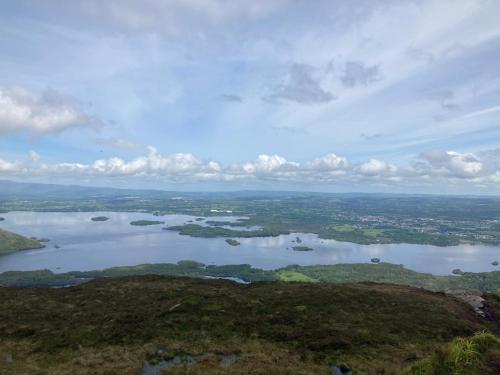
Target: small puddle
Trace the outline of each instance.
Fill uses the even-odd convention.
[[[235,282],[241,284],[250,284],[250,282],[244,280],[238,277],[230,277],[208,276],[204,276],[205,279],[212,279],[227,280]]]
[[[188,355],[177,355],[169,359],[164,359],[157,361],[145,361],[144,366],[142,371],[142,375],[161,375],[162,371],[178,365],[192,365],[207,359],[214,359],[218,360],[220,364],[225,365],[230,365],[238,360],[238,356],[235,354],[223,355],[210,352],[206,352],[199,355],[194,356]]]

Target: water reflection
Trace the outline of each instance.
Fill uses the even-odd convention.
[[[208,264],[236,264],[247,263],[260,268],[271,269],[293,264],[303,265],[370,262],[370,258],[377,257],[386,262],[404,265],[413,270],[438,274],[448,274],[455,268],[474,272],[489,271],[499,268],[491,265],[492,260],[500,260],[500,247],[478,245],[462,245],[444,248],[427,245],[393,244],[387,245],[380,244],[364,245],[320,239],[314,234],[296,233],[274,237],[237,239],[242,244],[234,247],[227,244],[223,238],[197,238],[182,236],[175,232],[162,230],[163,226],[178,225],[192,221],[206,226],[205,221],[195,221],[196,217],[185,215],[169,215],[159,217],[144,213],[104,212],[45,213],[23,212],[13,212],[1,215],[7,219],[1,223],[1,227],[24,235],[50,239],[45,249],[19,252],[0,257],[0,272],[11,270],[29,270],[46,268],[58,272],[99,269],[116,266],[146,263],[165,263],[188,259],[199,261]],[[162,220],[166,225],[142,226],[133,226],[129,223],[135,220]],[[292,251],[292,247],[296,245],[296,237],[300,237],[302,245],[312,247],[315,251],[307,252]],[[90,221],[93,216],[108,216],[110,220],[102,222]],[[233,217],[214,217],[205,220],[232,221],[238,219]]]

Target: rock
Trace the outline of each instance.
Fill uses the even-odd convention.
[[[485,301],[482,297],[482,292],[478,290],[472,289],[456,289],[446,289],[445,294],[459,299],[470,305],[474,310],[476,314],[482,317],[487,317],[483,310]]]

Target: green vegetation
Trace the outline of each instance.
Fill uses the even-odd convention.
[[[0,274],[0,286],[38,287],[75,285],[94,278],[127,276],[134,275],[145,275],[186,276],[199,278],[208,276],[213,277],[235,277],[248,282],[281,280],[288,281],[291,274],[295,280],[331,283],[372,282],[404,285],[427,289],[433,291],[443,291],[449,288],[478,289],[484,292],[500,295],[500,271],[477,273],[464,272],[461,276],[440,276],[412,271],[401,266],[387,263],[371,264],[348,264],[301,266],[293,265],[275,270],[265,270],[254,268],[249,265],[232,265],[214,266],[192,261],[182,261],[175,264],[147,264],[124,267],[117,267],[96,271],[77,271],[55,274],[47,270],[21,272],[17,271],[4,272]]]
[[[92,217],[91,220],[96,222],[100,222],[109,220],[109,218],[104,216],[99,216],[95,217]]]
[[[224,240],[230,245],[232,246],[236,246],[240,245],[240,242],[236,240],[232,239],[228,239]]]
[[[405,371],[406,375],[437,374],[467,375],[482,374],[497,374],[500,367],[500,339],[496,336],[490,333],[484,332],[480,332],[468,338],[457,338],[443,348],[440,348],[428,358],[418,362]]]
[[[308,276],[304,274],[291,269],[284,269],[278,272],[278,274],[279,280],[287,282],[319,282],[319,281]]]
[[[259,237],[266,237],[277,236],[281,234],[288,234],[266,230],[253,230],[249,231],[245,230],[236,230],[218,227],[207,226],[203,226],[195,224],[183,224],[185,225],[173,226],[166,228],[167,230],[178,231],[182,235],[188,235],[194,237],[212,238],[219,237],[240,237],[244,238]]]
[[[0,254],[2,254],[21,250],[36,249],[42,248],[44,247],[39,240],[33,238],[29,238],[4,230],[0,228]]]
[[[300,273],[310,278],[321,282],[332,283],[366,282],[387,283],[405,285],[427,289],[433,291],[443,291],[449,288],[477,289],[486,292],[500,295],[500,271],[477,273],[464,272],[461,276],[440,276],[424,273],[420,273],[407,269],[400,265],[396,265],[387,263],[380,263],[378,264],[346,264],[326,265],[304,266],[289,266],[283,269],[276,271],[279,277],[282,270],[288,270]]]
[[[166,223],[163,221],[158,221],[144,220],[136,220],[138,221],[134,221],[130,222],[131,225],[136,226],[143,226],[158,225]]]
[[[246,221],[244,218],[243,220],[239,219],[240,220],[232,221],[226,221],[212,220],[208,220],[204,222],[207,224],[213,226],[221,226],[240,227],[245,227],[246,225]]]
[[[40,289],[35,292],[31,289],[0,288],[0,372],[7,375],[22,374],[140,374],[145,361],[155,362],[174,357],[201,356],[204,352],[232,356],[236,359],[227,365],[209,358],[192,364],[181,363],[168,371],[174,374],[328,374],[330,367],[345,364],[357,374],[380,373],[393,374],[424,356],[433,356],[436,351],[458,337],[468,337],[485,329],[497,335],[498,329],[495,324],[479,317],[466,305],[455,299],[422,290],[393,285],[351,284],[346,285],[268,282],[243,285],[223,280],[209,280],[152,276],[137,276],[117,279],[103,278],[72,288]],[[480,344],[474,337],[475,350],[487,346],[483,353],[491,353],[493,345]]]
[[[306,246],[294,246],[293,245],[292,250],[297,251],[301,251],[305,252],[309,251],[313,251],[314,249],[310,247]]]

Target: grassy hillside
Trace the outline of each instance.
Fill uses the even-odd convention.
[[[457,300],[424,290],[386,284],[345,284],[262,282],[244,285],[222,280],[209,280],[152,276],[136,276],[121,278],[102,278],[71,288],[49,289],[28,289],[0,288],[0,374],[140,374],[145,365],[149,370],[163,366],[168,374],[331,374],[330,367],[344,365],[353,369],[355,374],[392,374],[428,358],[458,336],[468,337],[483,329],[498,334],[497,324],[475,316],[471,308]],[[489,297],[492,310],[499,303],[493,297]]]
[[[0,230],[0,254],[14,251],[30,249],[34,249],[44,247],[38,240],[27,238],[23,236],[1,229]]]

